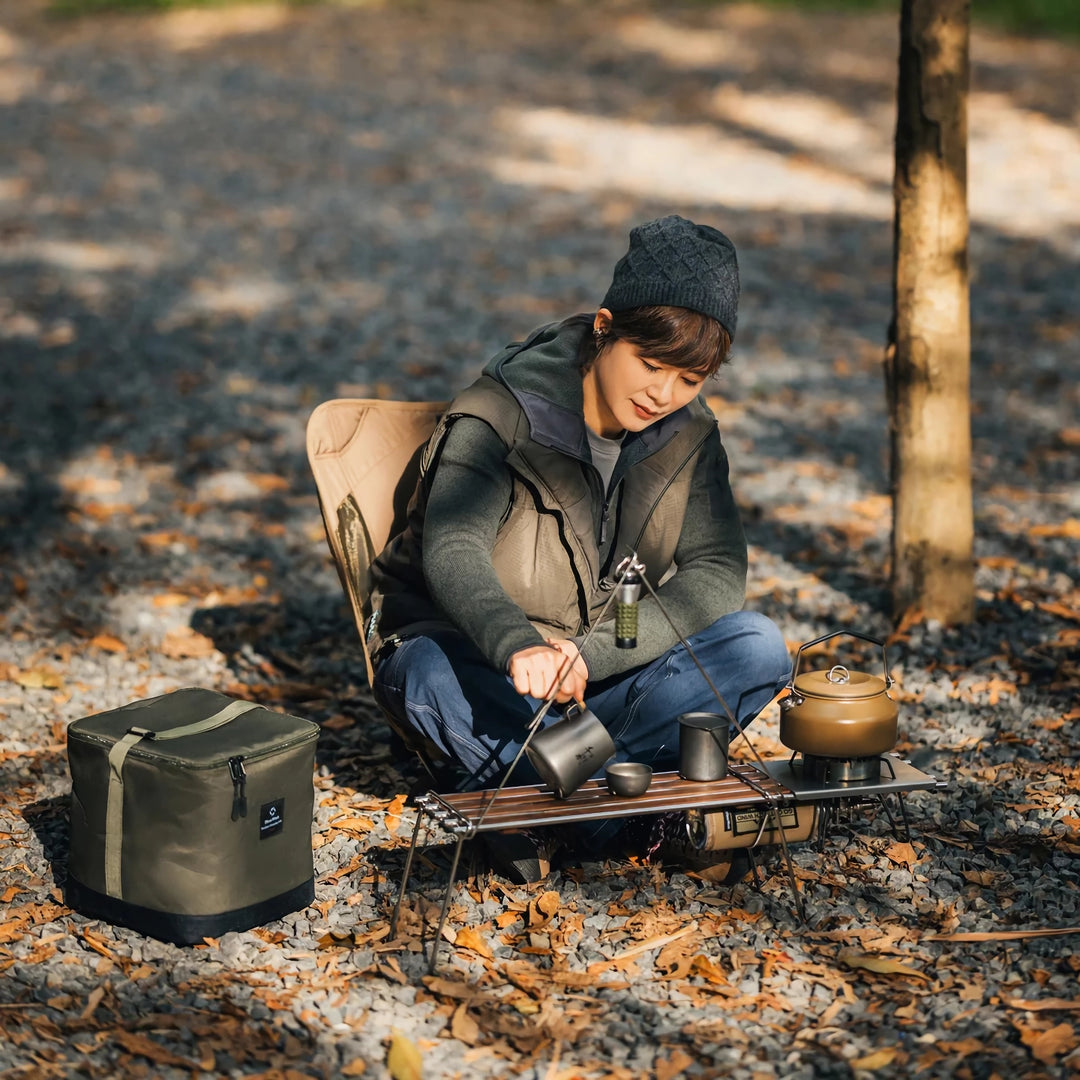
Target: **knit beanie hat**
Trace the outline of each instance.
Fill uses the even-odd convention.
[[[677,215],[669,215],[631,229],[628,251],[615,266],[613,279],[601,305],[613,312],[649,305],[684,307],[712,317],[719,321],[733,340],[735,334],[740,286],[735,248],[726,235],[709,226],[696,224]]]

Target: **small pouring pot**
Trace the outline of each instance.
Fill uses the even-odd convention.
[[[722,779],[728,774],[729,720],[725,715],[706,712],[683,713],[678,717],[679,729],[679,775],[684,779],[695,781],[712,781]]]
[[[565,708],[563,718],[534,734],[526,749],[528,759],[543,781],[552,788],[556,799],[566,799],[615,755],[616,747],[607,730],[592,711],[572,702]]]

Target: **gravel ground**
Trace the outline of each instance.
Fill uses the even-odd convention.
[[[0,0],[0,340],[3,386],[0,420],[0,736],[0,1068],[5,1076],[406,1076],[418,1057],[424,1076],[641,1077],[1075,1076],[1080,1070],[1080,939],[1056,931],[1080,927],[1078,476],[1080,189],[1080,49],[977,33],[971,105],[974,455],[978,615],[968,628],[914,625],[893,636],[889,658],[902,687],[901,750],[950,787],[911,797],[912,844],[894,839],[881,815],[859,812],[824,847],[795,849],[809,925],[796,921],[775,859],[761,893],[636,862],[568,867],[532,894],[473,873],[454,897],[441,977],[427,981],[419,943],[444,879],[442,851],[427,851],[398,943],[386,942],[386,916],[413,819],[402,798],[417,778],[393,767],[324,540],[302,442],[311,406],[334,395],[444,398],[503,343],[543,321],[596,304],[633,222],[671,211],[716,222],[739,243],[745,291],[735,360],[715,391],[752,546],[750,603],[777,619],[793,646],[838,625],[886,635],[887,449],[880,354],[890,310],[890,146],[896,30],[893,21],[725,6],[423,1],[50,22],[37,0]],[[79,916],[63,905],[67,826],[66,724],[80,716],[190,684],[264,701],[319,722],[314,906],[264,928],[181,949]],[[775,707],[756,726],[758,746],[778,755]]]

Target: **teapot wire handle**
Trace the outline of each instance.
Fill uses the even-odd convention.
[[[842,635],[854,637],[880,647],[882,651],[883,669],[886,692],[894,685],[894,681],[889,674],[885,642],[881,640],[857,631],[845,629],[839,629],[828,633],[803,644],[799,646],[792,673],[786,688],[795,696],[794,684],[799,671],[803,651],[816,645]]]

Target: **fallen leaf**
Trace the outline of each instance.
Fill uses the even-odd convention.
[[[897,1048],[889,1047],[876,1050],[864,1056],[848,1060],[847,1064],[854,1070],[872,1071],[890,1065],[896,1057],[898,1052]]]
[[[913,847],[910,843],[894,842],[885,849],[884,853],[889,860],[895,864],[904,866],[910,869],[918,862],[918,856]]]
[[[259,473],[247,473],[246,478],[256,487],[265,492],[282,491],[289,490],[290,482],[284,477],[275,474]]]
[[[530,902],[525,917],[525,923],[529,930],[537,930],[548,924],[558,912],[561,902],[560,894],[556,891],[550,890],[545,892]]]
[[[370,831],[374,827],[374,823],[370,818],[362,817],[347,817],[330,823],[330,829],[335,830],[354,832],[365,834]]]
[[[1057,1058],[1075,1048],[1079,1042],[1074,1026],[1063,1022],[1045,1031],[1036,1032],[1031,1029],[1021,1029],[1021,1038],[1025,1045],[1029,1046],[1034,1057],[1045,1064],[1054,1064]]]
[[[698,924],[695,922],[672,934],[649,939],[619,952],[606,961],[599,962],[589,965],[587,970],[590,975],[594,975],[605,970],[611,966],[649,951],[662,948],[668,944],[698,931]]]
[[[938,935],[931,935],[923,940],[931,941],[979,942],[990,941],[1019,940],[1033,938],[1080,933],[1080,927],[1069,927],[1067,928],[1052,928],[1032,930],[989,932],[966,932]]]
[[[920,970],[901,961],[878,955],[866,953],[853,949],[842,949],[838,955],[838,959],[848,967],[870,971],[877,974],[896,975],[929,981],[931,977]]]
[[[1061,603],[1046,601],[1048,602],[1037,602],[1035,606],[1049,614],[1055,615],[1066,619],[1080,621],[1080,610]]]
[[[137,1033],[120,1030],[115,1030],[112,1037],[132,1054],[144,1057],[157,1064],[176,1066],[189,1069],[194,1069],[197,1063],[173,1053],[149,1037]]]
[[[1073,999],[1048,998],[1044,999],[1002,999],[1002,1004],[1009,1008],[1017,1008],[1029,1011],[1048,1011],[1052,1010],[1073,1011],[1080,1011],[1080,999]]]
[[[694,1062],[693,1058],[681,1049],[674,1049],[668,1058],[657,1057],[654,1064],[654,1075],[657,1080],[672,1080],[676,1077],[683,1075]]]
[[[388,956],[385,963],[376,964],[376,970],[386,978],[403,986],[408,984],[409,980],[408,976],[402,971],[395,957]]]
[[[77,495],[110,495],[119,493],[122,489],[122,484],[120,480],[115,478],[104,478],[92,476],[61,476],[58,481],[60,488],[66,492]]]
[[[965,870],[961,872],[963,877],[968,881],[974,884],[984,887],[991,887],[1008,876],[1002,871],[989,871]]]
[[[27,689],[60,689],[63,685],[63,677],[53,669],[45,666],[17,672],[14,676],[14,681],[19,685]]]
[[[354,718],[344,715],[339,715],[320,721],[320,725],[323,729],[333,731],[342,731],[354,726],[355,722]]]
[[[97,986],[91,992],[88,997],[86,1006],[80,1015],[80,1019],[84,1021],[90,1019],[105,995],[105,986]]]
[[[347,1077],[355,1077],[360,1076],[366,1071],[367,1065],[365,1061],[361,1058],[355,1058],[353,1061],[339,1070],[340,1075]]]
[[[392,1029],[386,1063],[393,1080],[422,1080],[422,1059],[421,1052],[411,1040],[396,1029]]]
[[[1028,535],[1034,537],[1080,539],[1080,519],[1070,518],[1055,524],[1034,525],[1028,529]]]
[[[89,643],[92,646],[107,652],[118,653],[123,653],[127,652],[127,646],[119,639],[112,635],[105,633],[100,633],[92,638]]]
[[[935,1046],[949,1054],[965,1057],[985,1051],[985,1044],[975,1036],[960,1040],[940,1040]]]
[[[469,1015],[467,1003],[462,1002],[453,1013],[450,1025],[450,1032],[453,1038],[470,1046],[475,1046],[480,1038],[480,1029],[475,1020]]]
[[[493,958],[493,953],[481,934],[475,929],[471,927],[465,927],[457,931],[453,943],[456,947],[467,948],[488,959]]]
[[[405,807],[409,795],[403,793],[395,796],[386,807],[386,814],[384,822],[387,829],[390,833],[395,833],[400,825],[400,816]]]
[[[532,998],[528,995],[519,991],[507,998],[506,1003],[512,1007],[521,1015],[534,1015],[540,1012],[540,1005]]]
[[[149,550],[167,548],[178,543],[193,549],[199,544],[197,538],[186,535],[175,530],[166,530],[141,535],[138,539],[138,543]]]
[[[189,658],[194,659],[208,657],[215,652],[216,648],[212,639],[193,630],[189,627],[181,627],[168,631],[160,647],[160,652],[165,656],[171,659],[180,659]]]
[[[187,595],[179,593],[162,593],[153,596],[152,603],[154,607],[163,608],[182,606],[191,601],[191,597]]]

